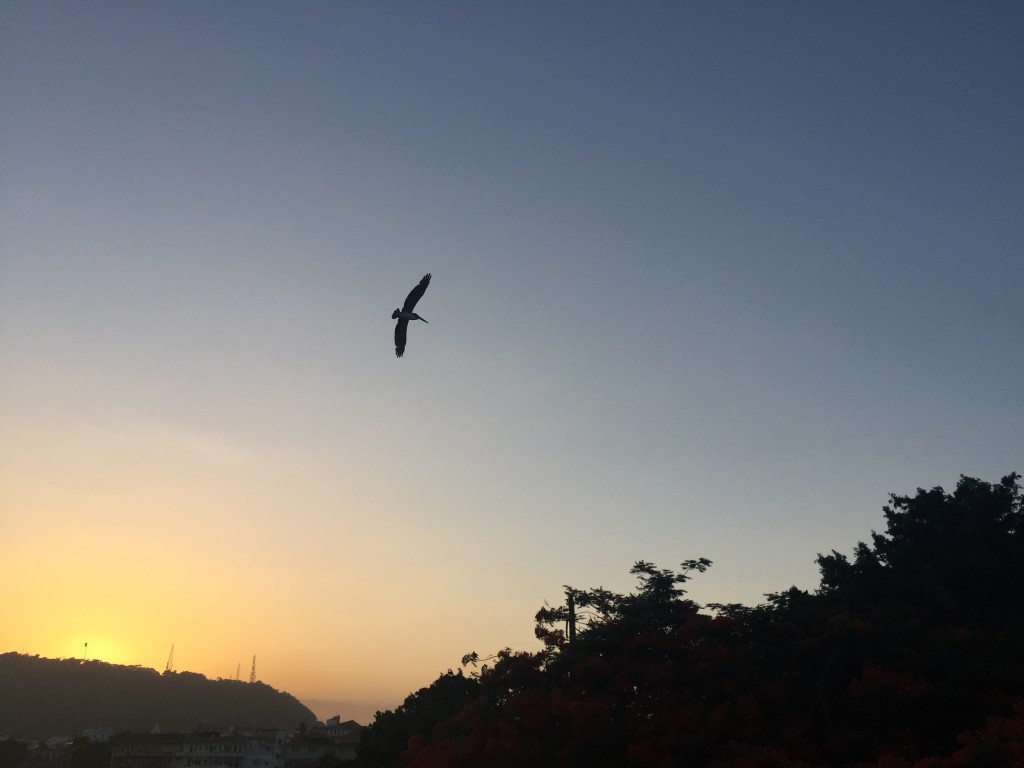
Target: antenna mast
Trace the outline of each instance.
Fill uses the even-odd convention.
[[[256,656],[254,655],[252,659],[252,663],[249,681],[250,685],[256,681]]]
[[[165,673],[169,673],[173,671],[174,648],[174,644],[172,644],[165,668]]]

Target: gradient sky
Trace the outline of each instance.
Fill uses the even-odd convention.
[[[955,483],[961,473],[991,481],[1024,467],[1024,6],[1018,2],[840,3],[368,2],[3,3],[0,14],[0,651],[80,657],[163,668],[173,642],[177,669],[245,679],[254,653],[260,680],[299,696],[319,714],[368,721],[475,650],[538,649],[531,618],[544,601],[559,602],[563,585],[631,590],[630,565],[641,558],[667,568],[703,555],[715,565],[689,585],[694,600],[756,604],[766,592],[817,586],[816,552],[846,551],[880,527],[888,493]],[[394,356],[391,313],[426,271],[434,274],[403,360]]]

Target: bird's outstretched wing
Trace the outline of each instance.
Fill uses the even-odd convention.
[[[408,295],[403,306],[403,312],[411,312],[414,308],[416,304],[424,294],[431,280],[431,274],[427,273],[421,280],[418,285],[413,288]]]
[[[406,329],[407,331],[408,320],[401,319],[396,323],[394,336],[395,340],[396,356],[402,358],[406,344]]]

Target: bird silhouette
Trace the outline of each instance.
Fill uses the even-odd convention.
[[[391,317],[398,320],[394,333],[396,354],[399,359],[403,356],[406,344],[407,327],[410,320],[421,320],[426,323],[427,321],[413,311],[417,303],[426,291],[431,279],[431,274],[427,273],[415,287],[409,293],[401,309],[396,308]]]

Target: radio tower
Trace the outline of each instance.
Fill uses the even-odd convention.
[[[254,655],[252,659],[252,663],[249,681],[250,684],[255,683],[256,679],[256,656]]]
[[[165,668],[165,674],[173,671],[174,645],[172,644]]]

